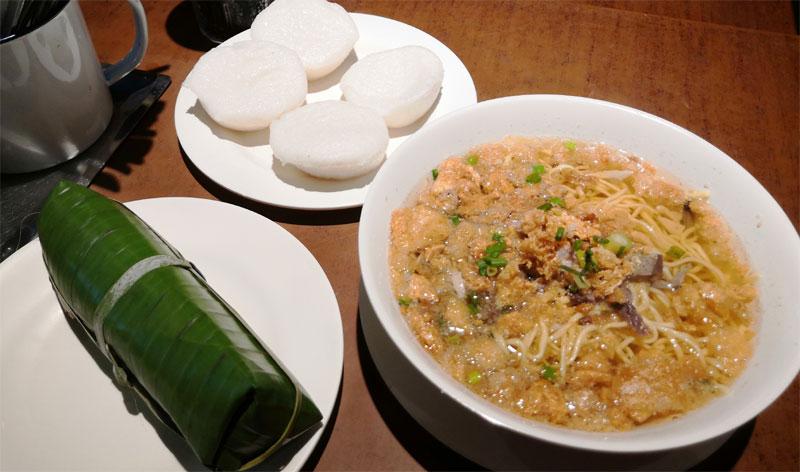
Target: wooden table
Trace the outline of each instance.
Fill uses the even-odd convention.
[[[385,16],[413,25],[439,39],[460,57],[472,75],[480,101],[508,95],[545,93],[576,95],[612,101],[650,112],[684,127],[716,145],[752,173],[778,201],[797,228],[800,221],[800,154],[799,135],[800,45],[790,2],[776,2],[472,1],[342,0],[346,10]],[[313,253],[329,277],[339,302],[344,330],[344,373],[337,416],[307,467],[322,470],[375,470],[474,469],[478,467],[442,445],[414,422],[392,398],[370,360],[358,323],[358,287],[360,272],[356,256],[359,209],[327,212],[287,210],[240,199],[201,174],[181,152],[173,121],[175,101],[183,79],[210,44],[199,35],[189,2],[144,1],[150,32],[150,45],[140,68],[168,74],[174,83],[115,154],[91,187],[121,201],[167,196],[187,196],[222,200],[249,208],[283,225]],[[799,391],[797,378],[790,388],[753,422],[740,429],[726,445],[699,468],[749,470],[798,470]],[[100,60],[113,63],[127,51],[133,30],[130,12],[124,2],[81,2]]]

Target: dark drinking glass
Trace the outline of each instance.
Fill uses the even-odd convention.
[[[249,28],[257,14],[265,8],[273,0],[193,0],[192,4],[197,21],[201,31],[208,39],[216,43],[220,43],[237,34]]]

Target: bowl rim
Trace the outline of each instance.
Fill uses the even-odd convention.
[[[553,102],[582,106],[598,107],[606,111],[621,112],[652,123],[692,141],[705,152],[715,153],[727,159],[724,164],[726,173],[748,181],[754,191],[763,193],[772,203],[779,213],[771,216],[778,225],[791,231],[791,235],[784,237],[790,244],[784,249],[789,257],[796,256],[800,261],[800,238],[786,215],[765,188],[737,162],[705,140],[678,125],[644,111],[611,102],[576,96],[543,94],[510,96],[480,102],[452,112],[428,124],[411,136],[389,157],[375,177],[363,205],[359,229],[359,257],[364,286],[378,320],[408,362],[429,381],[440,388],[441,392],[468,410],[490,423],[536,439],[568,447],[605,452],[652,452],[692,445],[725,434],[752,419],[784,392],[800,371],[800,346],[795,346],[793,355],[780,370],[783,374],[779,379],[774,379],[765,393],[746,408],[716,422],[656,441],[636,440],[639,431],[674,422],[658,422],[628,431],[605,433],[586,432],[551,425],[523,418],[477,396],[449,375],[419,345],[412,336],[413,346],[408,347],[408,337],[392,329],[390,317],[398,318],[399,311],[395,304],[388,304],[377,281],[376,269],[370,257],[376,246],[375,226],[385,217],[379,205],[387,202],[386,187],[394,179],[393,170],[400,165],[402,154],[440,131],[452,122],[495,108],[517,104],[532,105]],[[707,408],[707,404],[682,416]],[[413,188],[408,184],[406,196],[410,195]],[[385,236],[384,246],[388,246],[388,232]],[[800,281],[796,270],[791,276]],[[439,156],[439,162],[450,156]],[[786,308],[787,313],[793,308]]]

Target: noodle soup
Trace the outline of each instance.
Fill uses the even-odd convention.
[[[467,155],[447,159],[434,170],[427,186],[409,207],[394,210],[391,222],[389,259],[392,287],[406,321],[422,346],[455,378],[481,397],[527,418],[586,431],[619,431],[674,417],[699,406],[721,393],[744,368],[751,353],[752,325],[757,306],[754,278],[730,231],[706,202],[707,195],[686,190],[644,161],[606,146],[560,139],[512,137],[473,148]]]

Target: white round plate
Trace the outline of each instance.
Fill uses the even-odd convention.
[[[288,208],[325,210],[357,207],[363,203],[369,184],[377,171],[358,177],[340,181],[315,178],[290,165],[285,166],[273,157],[269,141],[269,130],[242,132],[227,129],[215,123],[205,112],[192,91],[181,86],[175,108],[175,126],[180,143],[188,157],[196,167],[213,181],[231,191],[252,200]],[[478,102],[473,81],[466,67],[452,51],[432,36],[411,26],[391,19],[366,14],[350,13],[359,30],[360,37],[351,53],[342,65],[329,75],[309,83],[308,103],[341,99],[342,95],[339,84],[342,74],[361,57],[376,52],[408,45],[418,45],[428,48],[440,58],[444,67],[444,78],[440,95],[431,110],[416,122],[403,128],[390,129],[390,141],[387,153],[389,160],[393,151],[408,136],[428,122],[451,111]],[[228,40],[224,44],[251,39],[248,29]]]
[[[0,470],[194,470],[205,469],[182,438],[157,421],[131,391],[119,389],[108,374],[108,363],[92,346],[88,350],[59,307],[42,260],[40,243],[35,239],[0,265]],[[246,209],[215,201],[189,198],[160,198],[134,202],[127,205],[199,268],[210,284],[236,309],[252,330],[298,379],[323,414],[322,426],[289,443],[256,468],[299,470],[312,452],[328,422],[338,394],[343,364],[343,334],[338,304],[330,284],[321,267],[304,246],[282,227]]]

